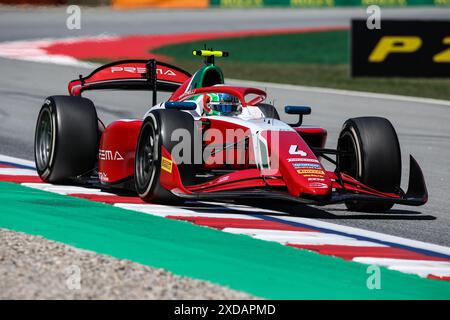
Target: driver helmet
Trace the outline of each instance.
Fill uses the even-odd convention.
[[[215,115],[228,116],[237,115],[242,112],[242,107],[239,100],[236,96],[226,93],[213,93],[205,95],[206,102],[205,100],[205,113],[208,115]]]

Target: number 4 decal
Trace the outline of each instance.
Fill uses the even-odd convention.
[[[289,154],[294,155],[299,155],[303,157],[306,157],[307,155],[307,153],[301,150],[298,150],[298,146],[296,145],[291,145],[289,150]]]

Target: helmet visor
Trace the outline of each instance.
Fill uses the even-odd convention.
[[[229,115],[236,114],[238,110],[238,104],[222,103],[211,103],[210,106],[211,109],[217,112],[222,115]]]

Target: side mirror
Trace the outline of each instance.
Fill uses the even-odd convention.
[[[306,115],[311,114],[311,108],[307,106],[285,106],[285,113],[290,114],[297,114],[299,115],[299,119],[297,123],[292,124],[288,124],[293,127],[297,127],[301,126],[303,119],[303,115]]]
[[[175,101],[167,101],[169,102],[165,102],[165,107],[166,109],[183,110],[194,110],[197,108],[197,104],[195,102],[191,102],[181,101],[183,102]]]

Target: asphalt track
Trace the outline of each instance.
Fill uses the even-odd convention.
[[[166,34],[178,32],[211,31],[286,28],[309,26],[336,25],[348,25],[353,17],[366,18],[365,8],[306,9],[289,9],[273,8],[269,10],[263,9],[231,9],[183,10],[139,10],[115,11],[108,8],[82,8],[81,30],[67,30],[66,25],[67,14],[63,8],[44,8],[32,11],[26,8],[19,10],[13,8],[3,7],[0,11],[0,41],[20,40],[38,38],[57,38],[104,34],[109,35],[142,34]],[[450,17],[450,10],[446,8],[407,8],[403,9],[382,9],[381,19],[393,18],[444,19]]]
[[[364,115],[377,115],[389,118],[397,129],[401,143],[404,169],[403,186],[407,187],[408,155],[413,154],[423,168],[428,185],[430,199],[427,205],[418,208],[397,206],[388,214],[363,214],[345,211],[343,206],[337,205],[325,208],[319,208],[285,205],[282,209],[301,217],[315,218],[331,222],[443,245],[450,245],[449,183],[450,179],[449,165],[450,151],[450,105],[446,104],[418,102],[380,97],[375,95],[362,97],[284,86],[266,84],[265,88],[278,107],[288,104],[306,104],[313,107],[313,114],[306,119],[306,124],[318,124],[328,129],[329,135],[328,147],[333,147],[341,125],[347,118]],[[26,39],[72,37],[86,35],[111,34],[160,33],[208,30],[227,30],[294,27],[324,25],[348,25],[350,17],[365,15],[363,9],[318,10],[254,10],[250,11],[224,10],[177,12],[159,11],[131,12],[114,12],[107,9],[90,9],[83,12],[81,31],[70,31],[65,28],[66,13],[60,9],[40,10],[34,12],[7,10],[0,11],[0,41]],[[67,93],[67,81],[90,71],[82,68],[0,59],[0,153],[33,160],[33,140],[36,117],[45,96]],[[94,100],[101,118],[107,123],[119,118],[141,117],[149,106],[151,94],[134,92],[124,93],[104,92],[86,95]],[[407,9],[403,10],[386,10],[382,12],[383,18],[391,17],[446,18],[450,17],[450,9]]]

